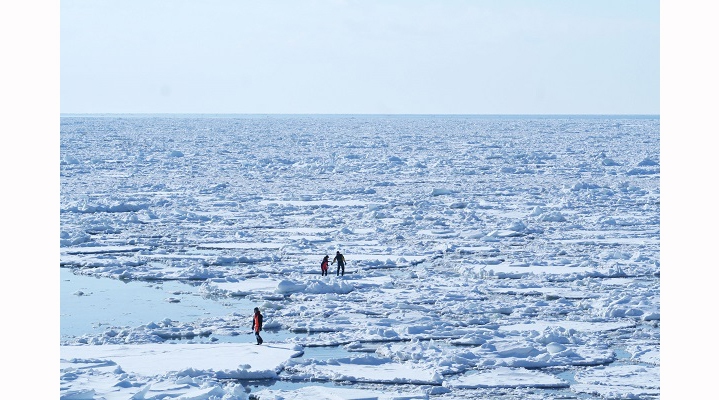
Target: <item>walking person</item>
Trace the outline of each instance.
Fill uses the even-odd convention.
[[[325,255],[321,263],[321,266],[322,276],[326,276],[328,275],[328,271],[329,257],[328,255]]]
[[[345,265],[345,260],[344,256],[339,252],[341,251],[337,251],[335,256],[332,262],[333,265],[336,261],[338,265],[337,268],[337,276],[340,276],[340,270],[342,276],[344,275]]]
[[[260,333],[262,329],[263,320],[263,316],[260,312],[259,308],[255,306],[254,310],[253,323],[252,327],[257,341],[256,345],[261,345],[263,342],[262,336],[261,338]]]

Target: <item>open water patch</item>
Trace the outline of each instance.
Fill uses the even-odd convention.
[[[112,327],[134,327],[167,319],[180,322],[189,322],[210,316],[229,314],[234,312],[247,313],[249,322],[255,304],[251,300],[242,298],[224,298],[220,301],[214,300],[199,293],[199,286],[177,281],[140,281],[136,280],[128,281],[74,274],[71,269],[61,268],[60,281],[60,327],[61,341],[88,334],[99,334]]]

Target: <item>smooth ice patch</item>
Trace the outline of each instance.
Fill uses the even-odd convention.
[[[569,387],[568,383],[552,375],[546,373],[519,368],[498,367],[498,368],[469,373],[446,380],[443,385],[452,388],[524,388],[528,387],[545,388],[564,388]]]
[[[291,400],[305,400],[309,399],[316,400],[398,400],[429,399],[427,394],[419,391],[413,392],[385,390],[380,391],[345,388],[333,388],[318,386],[308,386],[303,388],[295,390],[274,390],[266,389],[258,391],[254,394],[260,399]]]
[[[510,332],[515,331],[533,331],[542,332],[549,328],[556,328],[573,329],[577,331],[588,332],[595,332],[610,331],[632,327],[636,324],[631,321],[600,321],[596,322],[584,321],[533,321],[535,322],[506,325],[499,326],[500,331]]]
[[[185,372],[192,375],[208,375],[228,378],[247,379],[276,378],[276,374],[281,370],[282,363],[301,354],[301,347],[287,344],[266,344],[260,346],[242,343],[219,343],[215,344],[149,344],[60,346],[61,368],[71,368],[88,361],[115,364],[124,371],[146,376]]]
[[[655,366],[625,365],[611,365],[596,367],[579,371],[575,376],[577,383],[571,387],[574,392],[596,394],[605,398],[628,399],[641,399],[660,395],[660,368]]]
[[[422,384],[441,384],[443,377],[433,368],[397,362],[387,359],[370,356],[363,357],[335,359],[325,362],[317,362],[293,365],[288,369],[293,375],[314,377],[321,380],[378,383],[399,383]]]

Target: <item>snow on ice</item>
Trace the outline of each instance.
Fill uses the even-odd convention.
[[[404,399],[659,398],[660,287],[659,238],[659,117],[635,117],[325,116],[65,116],[61,118],[60,267],[73,273],[62,285],[84,276],[118,283],[116,290],[130,293],[128,282],[148,282],[149,287],[132,288],[132,296],[145,296],[171,282],[183,285],[144,307],[129,302],[114,322],[141,312],[149,318],[143,323],[108,322],[108,317],[89,306],[103,297],[91,284],[73,291],[72,309],[63,309],[62,322],[84,315],[93,321],[82,333],[60,332],[60,398],[65,399]],[[340,250],[347,259],[345,275],[337,276],[336,264],[330,265],[329,276],[320,276],[320,260]],[[264,313],[264,345],[255,345],[250,330],[252,307]],[[171,318],[159,310],[187,306],[190,297],[200,309],[194,317]]]

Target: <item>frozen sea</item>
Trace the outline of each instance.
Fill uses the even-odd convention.
[[[656,116],[170,115],[63,115],[60,119],[60,399],[494,399],[656,399],[660,396],[660,117]],[[345,275],[339,277],[333,264],[328,277],[320,274],[320,260],[341,250],[347,260]],[[257,346],[250,331],[253,307],[259,307],[264,315],[264,345]]]

